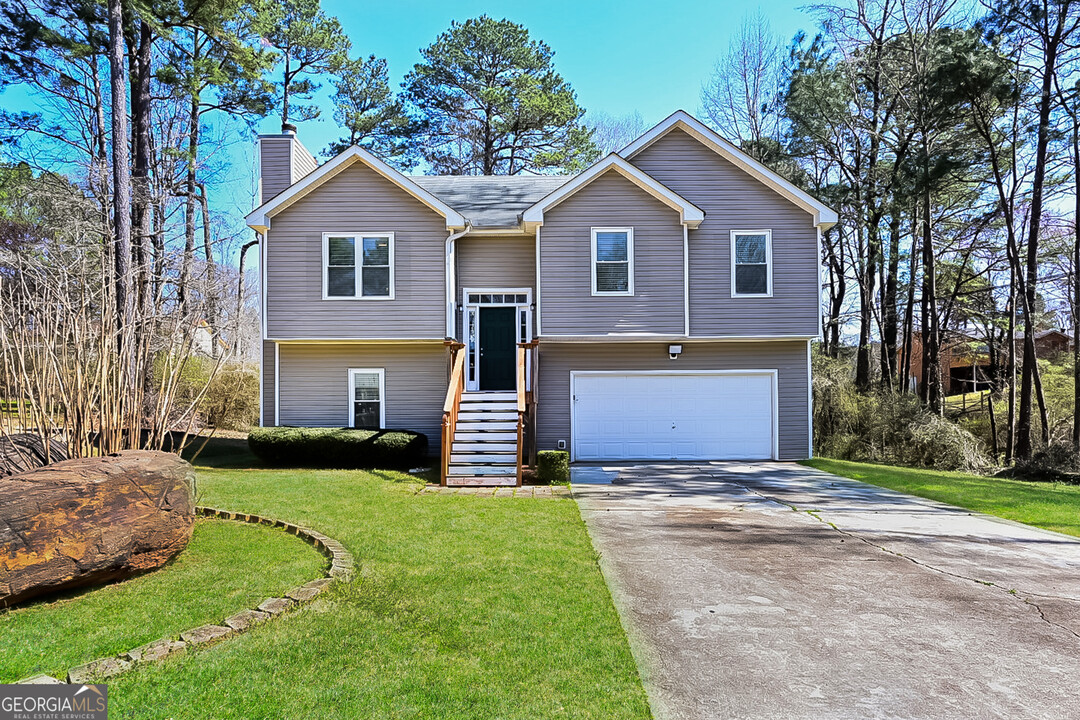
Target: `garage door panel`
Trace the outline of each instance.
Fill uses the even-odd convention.
[[[768,374],[670,374],[619,373],[598,375],[584,374],[574,376],[573,448],[576,460],[661,459],[765,459],[773,456],[773,377]]]

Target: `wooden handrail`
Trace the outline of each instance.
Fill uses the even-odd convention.
[[[464,372],[465,350],[459,347],[453,350],[453,363],[446,397],[444,403],[443,410],[440,482],[444,487],[447,483],[447,479],[459,408],[464,385]]]
[[[527,351],[525,347],[518,346],[517,350],[516,365],[516,381],[518,418],[517,427],[517,451],[516,456],[517,474],[517,485],[521,487],[523,478],[523,444],[526,404],[526,379],[525,372]]]
[[[455,355],[446,397],[444,403],[443,412],[450,412],[455,409],[460,400],[461,391],[463,383],[465,355],[463,351],[458,350]]]

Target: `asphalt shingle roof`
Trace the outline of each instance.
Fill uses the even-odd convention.
[[[475,228],[511,228],[518,225],[518,215],[536,202],[570,180],[572,176],[413,176],[409,178],[463,215]]]

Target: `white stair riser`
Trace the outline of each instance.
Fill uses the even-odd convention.
[[[517,421],[519,415],[515,412],[493,412],[464,410],[458,413],[458,422],[467,421]]]
[[[515,452],[517,448],[516,443],[508,442],[459,442],[455,441],[452,446],[452,452],[467,452],[472,453],[495,452]]]
[[[503,431],[510,430],[517,431],[517,422],[478,420],[465,420],[460,417],[455,427],[458,432],[472,432],[501,430]]]
[[[474,410],[478,409],[491,410],[516,411],[517,407],[516,401],[486,401],[467,400],[463,399],[460,406],[462,410]]]
[[[517,393],[513,391],[505,392],[462,392],[462,401],[516,401],[517,397]]]
[[[448,469],[448,475],[505,475],[509,474],[516,476],[516,465],[497,466],[460,464],[451,464]]]
[[[460,431],[455,433],[454,442],[459,443],[467,442],[470,443],[513,443],[516,447],[517,437],[516,432],[466,432]]]
[[[456,453],[451,452],[450,459],[451,464],[483,464],[488,465],[492,464],[516,466],[516,453],[512,452],[499,454],[495,453],[472,453],[474,452]]]

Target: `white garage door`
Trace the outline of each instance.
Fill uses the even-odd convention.
[[[704,460],[717,459],[766,459],[774,456],[774,375],[770,373],[720,374],[571,373],[572,411],[572,447],[574,460],[636,460],[659,459]]]

